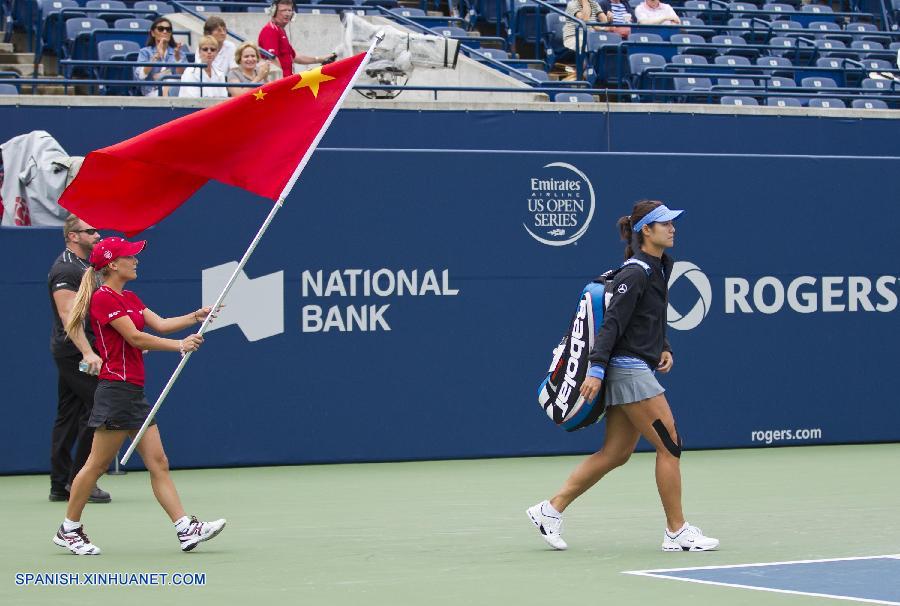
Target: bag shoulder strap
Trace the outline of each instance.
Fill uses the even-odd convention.
[[[652,268],[645,262],[636,258],[632,257],[623,262],[621,266],[617,268],[609,270],[605,272],[593,280],[594,283],[607,283],[624,268],[630,265],[639,265],[645,272],[647,276],[650,276],[652,272]]]

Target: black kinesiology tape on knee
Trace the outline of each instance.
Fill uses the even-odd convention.
[[[672,439],[667,429],[661,420],[657,418],[652,425],[660,437],[667,450],[676,458],[680,458],[682,450],[682,443],[680,435],[678,435],[678,443],[676,444]]]

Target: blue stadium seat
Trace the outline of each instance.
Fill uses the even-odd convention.
[[[98,61],[113,61],[120,60],[124,61],[129,54],[136,54],[140,49],[140,45],[132,41],[124,40],[120,41],[111,40],[98,43],[96,53]],[[133,80],[133,68],[127,64],[122,66],[100,66],[95,71],[95,75],[98,79],[117,80]],[[108,95],[128,95],[134,92],[132,87],[112,85],[101,87],[101,93]]]
[[[93,49],[87,47],[91,32],[97,29],[101,29],[106,28],[107,24],[104,20],[90,17],[78,17],[65,20],[65,38],[63,46],[63,54],[66,58],[85,59],[89,59]]]
[[[751,64],[750,60],[745,57],[741,56],[720,55],[715,57],[714,62],[716,65],[720,65],[726,67],[750,66]]]
[[[325,14],[332,15],[338,13],[339,9],[335,8],[329,8],[314,6],[297,6],[297,14]],[[262,10],[257,12],[264,12],[266,7],[262,7]],[[255,9],[259,7],[247,7]],[[250,11],[254,13],[258,11]]]
[[[791,61],[784,57],[767,56],[756,59],[756,65],[764,70],[764,72],[774,76],[780,76],[793,77],[793,65]]]
[[[545,20],[545,26],[541,46],[545,63],[547,69],[551,69],[556,62],[566,60],[571,60],[575,53],[563,45],[563,28],[566,21],[566,17],[557,13],[551,12],[546,15]]]
[[[716,81],[716,86],[720,88],[724,87],[738,89],[736,88],[747,89],[752,89],[757,87],[756,83],[753,79],[744,77],[736,77],[719,77]]]
[[[561,92],[555,94],[553,98],[554,102],[569,103],[590,103],[594,102],[593,96],[588,93],[578,92]]]
[[[793,54],[797,48],[797,44],[794,38],[786,36],[775,36],[770,39],[769,44],[770,46],[783,48],[784,50],[773,49],[769,51],[771,56],[780,57],[788,56]]]
[[[851,43],[851,48],[858,51],[862,51],[863,58],[869,59],[896,60],[897,52],[885,49],[884,46],[877,42],[869,40],[859,40]]]
[[[140,11],[148,11],[145,13],[141,14],[141,17],[153,20],[158,16],[167,15],[176,12],[172,6],[168,3],[154,0],[140,0],[134,3],[133,9],[135,12],[140,14]]]
[[[843,101],[837,98],[814,97],[809,100],[808,105],[811,108],[821,108],[830,109],[845,108],[846,106]]]
[[[792,78],[778,76],[774,76],[769,79],[768,83],[769,89],[775,89],[779,90],[787,88],[796,88],[797,86],[795,82]]]
[[[867,40],[877,42],[886,48],[889,45],[892,39],[887,33],[879,33],[878,29],[874,24],[865,22],[855,22],[845,25],[845,31],[855,34],[854,40]]]
[[[116,29],[138,30],[144,33],[149,31],[152,21],[140,18],[125,18],[121,19],[117,19],[114,23],[112,28]]]
[[[468,37],[468,31],[462,28],[455,26],[444,26],[440,27],[431,28],[438,34],[447,37],[459,38],[460,37]]]
[[[396,8],[390,10],[391,13],[404,17],[409,18],[418,17],[422,17],[427,16],[426,12],[419,8],[415,8],[402,7]]]
[[[480,49],[481,53],[486,56],[497,61],[505,61],[509,59],[509,54],[507,51],[499,49],[490,49],[486,48],[484,49]]]
[[[658,43],[664,42],[664,41],[661,35],[655,33],[643,32],[634,32],[628,39],[629,42],[633,42],[645,44]]]
[[[888,105],[883,100],[877,99],[854,99],[851,104],[852,108],[859,109],[888,109]]]
[[[697,17],[681,17],[682,26],[693,26],[683,30],[683,33],[688,33],[700,36],[707,40],[715,34],[715,30],[709,29],[698,29],[698,28],[706,25],[703,20]]]
[[[18,95],[19,91],[16,86],[12,85],[13,84],[0,83],[0,95]]]
[[[732,36],[740,36],[750,43],[755,44],[762,44],[766,42],[769,36],[768,28],[755,19],[743,17],[729,19],[727,25],[735,29],[728,30],[727,35]]]
[[[866,70],[871,71],[891,70],[896,68],[896,65],[893,65],[888,61],[881,59],[863,59],[861,62]]]
[[[85,7],[93,9],[116,10],[127,10],[126,4],[120,0],[87,0]],[[91,17],[97,17],[106,21],[110,26],[116,20],[124,16],[120,13],[92,13]]]
[[[861,53],[847,48],[843,41],[837,40],[826,39],[824,40],[815,40],[815,46],[818,48],[820,57],[830,57],[859,58]]]
[[[62,56],[62,47],[65,38],[63,24],[65,19],[74,18],[81,15],[77,13],[66,14],[64,20],[61,10],[66,9],[78,8],[79,4],[74,0],[41,0],[38,8],[43,20],[41,28],[42,49],[48,49],[58,56]]]
[[[795,98],[789,97],[769,97],[766,101],[767,106],[782,107],[802,107],[802,104],[800,100]]]
[[[803,29],[802,25],[798,22],[790,20],[775,20],[770,25],[774,36],[799,36],[804,35],[804,33],[794,32],[788,32],[780,33],[784,30],[801,30]]]
[[[656,69],[661,70],[665,68],[666,64],[666,59],[661,55],[650,53],[635,53],[628,55],[628,59],[631,73],[631,83],[633,88],[641,89],[650,88],[651,84],[649,80],[645,80],[644,73],[650,69]],[[656,80],[656,86],[660,86],[667,81]]]
[[[800,14],[795,14],[793,18],[805,26],[814,21],[834,21],[833,11],[830,6],[815,4],[805,4],[801,6]]]
[[[627,61],[621,51],[622,37],[612,32],[606,32],[588,31],[587,38],[588,66],[585,72],[586,79],[593,84],[597,82],[606,83],[620,83],[624,81],[624,77],[628,70]]]
[[[874,91],[889,92],[887,91],[893,92],[897,87],[892,86],[892,82],[884,79],[866,78],[861,81],[861,87],[868,90]]]
[[[763,10],[770,12],[791,13],[795,12],[794,6],[789,4],[781,3],[768,3],[763,5]]]
[[[676,67],[683,72],[690,72],[692,67],[709,65],[707,58],[701,55],[685,54],[678,54],[672,57],[671,65]]]
[[[728,4],[728,8],[732,15],[739,18],[745,16],[753,16],[752,13],[758,12],[760,9],[754,4],[747,2],[732,2]]]
[[[837,88],[837,83],[831,78],[815,76],[801,78],[801,86],[805,88],[811,88],[815,89],[824,88]]]
[[[526,74],[540,83],[549,82],[549,76],[546,71],[530,68],[519,68],[516,70],[522,74]],[[514,72],[511,72],[509,75],[514,78],[533,86],[540,86],[528,78]]]
[[[839,25],[832,21],[813,21],[807,25],[806,29],[808,29],[815,38],[823,39],[836,32],[840,32],[842,31]]]
[[[726,45],[719,48],[719,54],[738,55],[754,59],[759,56],[760,52],[758,48],[748,47],[746,40],[742,36],[717,35],[712,38],[712,44]]]
[[[747,96],[733,96],[727,95],[720,98],[720,105],[745,106],[757,106],[758,102],[755,98]]]
[[[677,54],[681,54],[700,55],[708,58],[716,56],[719,53],[716,47],[708,45],[705,39],[697,35],[691,34],[677,34],[670,37],[670,42],[678,45],[677,50]]]
[[[690,18],[702,18],[707,25],[723,25],[726,21],[730,14],[727,8],[720,4],[714,4],[706,0],[688,0],[684,2],[684,15]]]
[[[709,91],[712,87],[712,83],[710,79],[702,76],[687,75],[673,79],[675,90],[680,92],[691,91]],[[692,99],[697,100],[701,98],[693,95],[685,98],[689,100]]]
[[[380,6],[386,9],[395,9],[399,7],[399,2],[396,0],[362,0],[361,5],[366,6],[376,7]]]

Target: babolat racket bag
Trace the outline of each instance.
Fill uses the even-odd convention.
[[[539,404],[554,423],[570,432],[589,426],[601,420],[605,413],[604,397],[606,382],[603,382],[600,392],[593,401],[587,401],[580,394],[580,389],[590,365],[588,358],[592,350],[597,332],[602,324],[605,308],[612,295],[610,291],[614,276],[625,266],[634,263],[640,264],[649,274],[650,268],[645,263],[636,259],[629,259],[620,267],[606,272],[584,287],[577,309],[567,331],[558,345],[553,351],[553,358],[546,377],[541,384],[538,391]]]

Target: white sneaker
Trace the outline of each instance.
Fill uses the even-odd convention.
[[[91,543],[81,526],[69,532],[65,532],[62,524],[52,540],[57,545],[68,549],[72,554],[79,555],[100,555],[101,551],[99,547]]]
[[[192,516],[188,528],[181,532],[177,532],[181,546],[181,550],[186,552],[192,550],[200,543],[211,539],[218,535],[224,528],[226,524],[226,519],[221,519],[210,522],[199,521],[195,516]]]
[[[562,516],[553,515],[546,513],[551,510],[549,501],[545,500],[526,510],[527,515],[540,532],[544,540],[552,547],[557,550],[567,550],[567,543],[561,538],[562,524]]]
[[[692,526],[685,522],[681,529],[674,533],[670,533],[668,529],[665,530],[662,546],[662,551],[703,551],[716,550],[719,545],[719,540],[714,538],[704,536],[702,532],[698,527]]]

